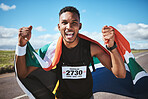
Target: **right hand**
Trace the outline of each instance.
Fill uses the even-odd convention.
[[[30,39],[31,38],[31,34],[32,26],[28,26],[30,27],[23,27],[19,29],[18,40],[18,45],[23,47],[24,46],[25,46]]]

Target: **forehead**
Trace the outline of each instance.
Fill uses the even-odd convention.
[[[79,17],[78,16],[75,12],[71,13],[73,12],[65,12],[61,14],[59,18],[60,21],[65,20],[69,21],[72,20],[78,20],[79,22]]]

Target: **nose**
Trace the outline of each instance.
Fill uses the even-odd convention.
[[[71,29],[72,27],[72,26],[69,22],[66,27],[67,29]]]

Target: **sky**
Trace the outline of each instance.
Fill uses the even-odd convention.
[[[0,0],[0,50],[16,49],[15,48],[15,47],[18,41],[18,29],[22,27],[27,27],[30,25],[34,26],[33,27],[32,32],[32,36],[30,42],[35,49],[37,49],[49,43],[54,40],[58,39],[59,35],[60,37],[60,33],[58,30],[57,25],[59,22],[59,14],[58,16],[60,9],[61,9],[66,6],[73,6],[77,8],[79,10],[80,14],[80,20],[82,24],[82,28],[79,32],[87,36],[96,40],[102,44],[103,46],[104,44],[102,39],[102,35],[101,31],[104,25],[112,26],[122,33],[124,37],[128,40],[130,44],[132,49],[148,49],[148,0]]]

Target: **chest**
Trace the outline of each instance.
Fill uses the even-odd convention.
[[[62,46],[62,53],[59,64],[58,65],[59,76],[60,75],[62,76],[59,78],[67,79],[83,79],[87,77],[89,70],[90,58],[91,58],[90,51],[90,43],[87,41],[80,40],[80,41],[77,46],[71,49],[66,48],[66,46]]]
[[[89,65],[90,61],[90,56],[91,58],[90,51],[90,44],[89,42],[84,40],[80,40],[77,46],[73,48],[69,49],[64,45],[62,47],[62,54],[60,59],[60,63],[62,63],[59,65],[68,65],[75,66],[73,65],[77,66],[76,65],[80,66],[81,65]]]

